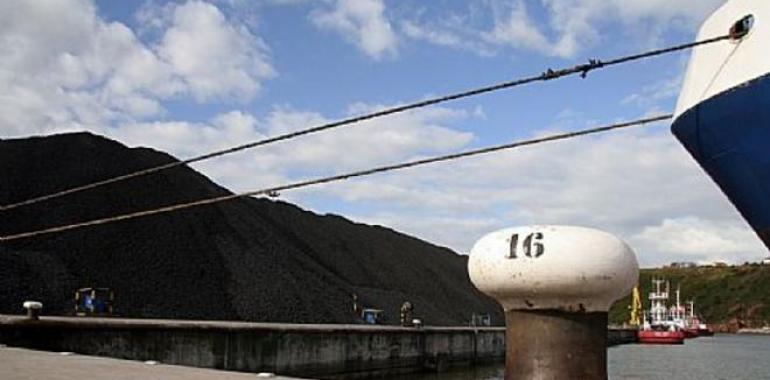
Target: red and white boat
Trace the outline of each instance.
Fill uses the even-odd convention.
[[[652,278],[654,291],[649,294],[650,306],[649,312],[645,312],[643,324],[637,334],[638,342],[644,344],[683,344],[686,336],[682,321],[677,321],[673,318],[681,310],[679,303],[676,307],[676,313],[670,313],[667,304],[669,297],[669,291],[670,285],[666,280]],[[665,291],[661,288],[665,282]]]
[[[689,307],[688,314],[685,320],[688,337],[709,336],[714,336],[714,331],[710,328],[696,315],[693,301],[688,301]]]
[[[638,333],[638,342],[644,344],[684,344],[685,338],[685,332],[681,330],[640,330]]]
[[[714,331],[709,327],[705,324],[699,324],[698,330],[699,336],[712,336],[714,335]]]
[[[703,323],[702,322],[699,318],[695,317],[692,321],[690,328],[695,329],[697,332],[698,336],[708,337],[709,336],[713,336],[714,332],[707,324]]]
[[[671,307],[668,320],[673,324],[677,325],[678,328],[684,332],[685,338],[690,339],[700,336],[700,320],[695,316],[694,307],[694,301],[689,301],[685,307],[680,301],[680,288],[678,285],[676,293],[676,302],[675,306]]]

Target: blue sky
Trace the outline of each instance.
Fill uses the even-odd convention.
[[[8,0],[0,19],[0,53],[9,58],[0,64],[0,135],[6,138],[84,129],[115,138],[130,146],[149,146],[185,157],[380,108],[585,62],[589,58],[607,58],[694,40],[698,25],[723,0],[530,0],[431,1],[345,0],[98,1],[70,0],[29,2]],[[493,230],[514,225],[536,223],[576,224],[610,230],[634,246],[644,266],[678,260],[739,262],[760,259],[765,250],[723,196],[676,143],[664,124],[650,128],[559,144],[282,194],[284,199],[320,213],[337,213],[365,223],[382,224],[465,253],[477,238]],[[255,189],[305,178],[508,141],[554,131],[570,130],[673,110],[688,54],[678,54],[591,73],[587,80],[576,77],[476,97],[215,160],[194,167],[234,191]]]
[[[185,99],[168,103],[168,120],[205,121],[219,113],[237,108],[256,114],[267,114],[275,105],[315,111],[334,118],[342,117],[350,104],[361,102],[372,104],[394,104],[418,99],[541,72],[548,67],[570,66],[592,57],[606,57],[638,51],[658,45],[690,41],[694,36],[692,27],[678,27],[653,38],[628,42],[638,31],[623,32],[622,27],[611,25],[602,28],[601,43],[591,44],[569,56],[545,56],[541,53],[500,47],[494,55],[483,55],[464,50],[443,47],[402,37],[396,54],[377,58],[353,46],[337,33],[314,26],[311,14],[324,1],[271,2],[258,0],[250,5],[242,3],[215,3],[222,12],[233,18],[250,17],[252,32],[269,45],[271,63],[279,73],[265,82],[265,88],[254,99],[240,104],[231,101],[198,103]],[[646,105],[623,104],[619,101],[648,85],[680,75],[682,55],[666,57],[592,74],[590,80],[571,78],[560,82],[503,92],[451,104],[459,108],[483,107],[487,118],[483,125],[459,125],[478,134],[482,142],[529,133],[553,122],[553,114],[568,110],[578,110],[587,118],[623,118],[647,111]],[[144,27],[135,14],[150,3],[143,1],[97,1],[97,6],[104,19],[124,23],[137,31]],[[436,12],[462,14],[472,7],[463,1],[439,1],[410,8],[409,2],[392,2],[393,9],[385,13],[393,18],[392,28],[398,28],[397,16]],[[530,2],[531,16],[535,23],[548,22],[542,3]],[[664,109],[671,109],[676,98],[670,97],[657,103]],[[491,15],[488,19],[477,28],[492,28]],[[613,107],[614,113],[607,113],[608,105]],[[153,38],[145,38],[145,43],[151,43]],[[626,35],[614,36],[619,31]]]

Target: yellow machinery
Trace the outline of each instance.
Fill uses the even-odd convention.
[[[629,307],[631,311],[630,316],[629,324],[635,326],[641,325],[641,319],[643,311],[642,308],[642,303],[638,285],[633,288],[631,304]]]

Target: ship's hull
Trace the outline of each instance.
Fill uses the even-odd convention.
[[[694,158],[718,185],[757,233],[768,248],[770,248],[770,75],[765,75],[724,92],[700,103],[678,117],[672,125],[672,132]]]
[[[638,343],[643,344],[654,344],[675,345],[684,344],[685,337],[685,333],[681,331],[665,331],[645,330],[641,330],[637,332]]]
[[[699,336],[702,336],[707,337],[714,336],[714,331],[710,328],[701,329],[699,328],[698,332]]]
[[[734,38],[694,48],[677,104],[672,132],[699,164],[718,185],[766,245],[770,249],[770,62],[767,58],[767,42],[770,38],[770,0],[728,0],[702,24],[697,40],[702,40],[730,33]]]

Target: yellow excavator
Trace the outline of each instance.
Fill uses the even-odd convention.
[[[638,286],[633,287],[632,297],[631,304],[629,307],[631,311],[630,316],[629,324],[633,326],[640,326],[641,324],[642,312],[643,314],[641,298]]]

